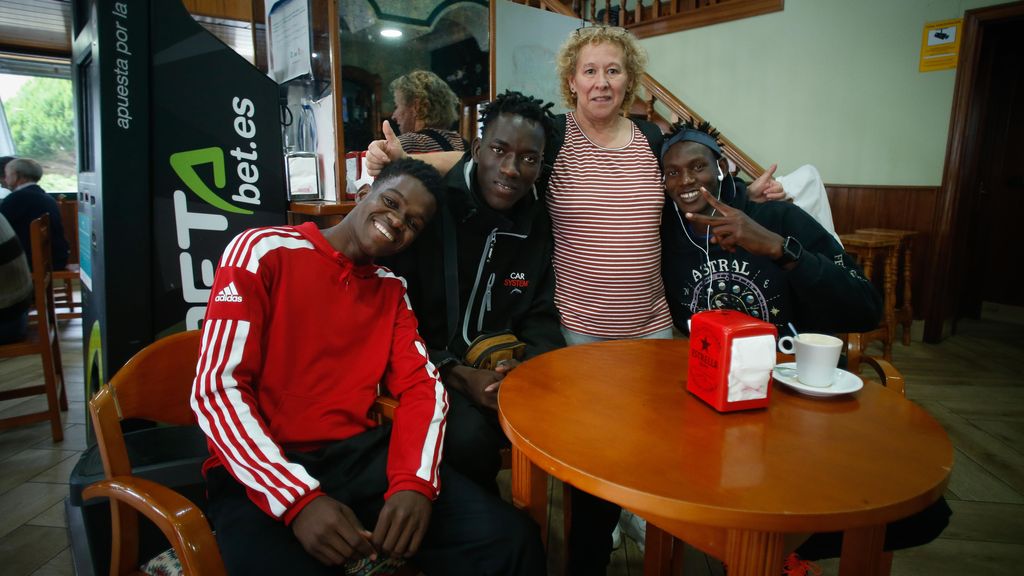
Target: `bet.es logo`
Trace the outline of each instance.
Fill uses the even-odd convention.
[[[242,206],[260,207],[261,195],[258,185],[260,177],[256,138],[257,129],[254,119],[257,112],[255,104],[248,98],[235,96],[231,98],[232,120],[231,124],[235,135],[242,140],[227,154],[236,160],[236,170],[240,184],[230,197],[234,204],[218,195],[197,171],[197,167],[210,165],[211,170],[202,170],[203,175],[212,173],[212,186],[220,191],[227,186],[225,151],[220,147],[208,147],[179,152],[170,155],[169,164],[186,189],[215,210],[209,210],[201,206],[189,206],[189,196],[185,190],[175,189],[172,195],[173,202],[175,235],[180,252],[178,260],[180,273],[182,298],[188,307],[185,315],[186,329],[198,329],[204,316],[214,280],[215,261],[192,253],[198,252],[195,236],[203,235],[208,242],[211,234],[226,233],[230,227],[226,213],[251,216],[254,211]],[[242,302],[242,297],[235,291],[222,291],[213,298],[217,302]],[[228,242],[226,238],[212,243],[222,246]]]
[[[174,153],[169,158],[170,165],[185,185],[201,199],[212,206],[226,212],[249,215],[254,211],[234,205],[217,195],[199,175],[196,171],[197,166],[210,164],[212,168],[213,184],[217,189],[223,189],[226,185],[226,175],[225,154],[221,147],[210,147]],[[256,134],[256,125],[251,119],[255,113],[255,105],[247,98],[234,97],[232,101],[232,108],[236,115],[233,124],[234,131],[240,137],[249,141],[227,152],[236,160],[236,172],[241,183],[230,199],[238,203],[260,206],[260,194],[258,186],[259,176],[257,145],[253,139]]]

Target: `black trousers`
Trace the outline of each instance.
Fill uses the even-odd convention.
[[[952,512],[944,497],[940,497],[935,503],[915,515],[890,523],[886,527],[884,546],[885,551],[893,551],[923,545],[936,539],[948,525]],[[814,534],[795,550],[803,559],[814,560],[837,557],[841,554],[842,532],[824,532]]]
[[[500,450],[511,445],[501,428],[495,411],[476,404],[461,392],[448,388],[449,409],[447,415],[444,445],[444,462],[454,469],[491,493],[498,494],[496,476],[501,466]]]
[[[572,516],[568,547],[568,575],[573,576],[605,576],[612,550],[612,533],[619,519],[621,508],[617,505],[596,497],[571,486],[571,504]]]
[[[621,507],[572,487],[572,522],[568,548],[569,560],[569,575],[574,576],[605,576],[612,549],[611,533],[617,523]],[[923,545],[936,539],[948,525],[952,512],[944,498],[940,497],[934,504],[913,516],[887,524],[884,545],[885,551],[893,551]],[[814,534],[796,549],[796,553],[806,560],[818,560],[841,556],[842,532],[824,532]]]
[[[527,517],[443,464],[440,472],[441,494],[433,504],[429,528],[418,553],[412,560],[425,574],[442,576],[511,575],[533,576],[546,574],[546,563],[538,529]],[[228,573],[241,576],[290,574],[336,576],[341,569],[322,565],[305,551],[288,526],[266,514],[249,499],[243,486],[220,467],[208,472],[209,514]],[[310,474],[321,482],[321,488],[326,494],[351,507],[366,528],[371,531],[384,504],[383,495],[387,488],[386,468],[390,426],[383,426],[311,453],[287,453],[290,459],[304,466]]]

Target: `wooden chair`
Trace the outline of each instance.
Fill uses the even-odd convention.
[[[191,501],[168,487],[133,475],[120,420],[139,418],[161,423],[184,426],[196,423],[188,400],[197,364],[201,334],[198,330],[175,334],[158,340],[137,353],[88,403],[106,478],[85,488],[83,495],[87,498],[109,497],[112,525],[111,575],[139,574],[139,512],[155,524],[171,543],[186,575],[226,575],[216,542],[204,514]]]
[[[67,200],[61,197],[58,202],[66,240],[69,248],[69,255],[67,264],[65,268],[53,272],[55,284],[60,283],[60,291],[55,296],[57,307],[62,309],[66,308],[67,312],[59,312],[57,316],[62,320],[82,317],[82,302],[74,300],[74,282],[80,277],[80,264],[78,230],[78,202],[74,200]]]
[[[194,425],[195,420],[189,401],[199,353],[202,331],[196,330],[176,334],[160,339],[137,353],[88,403],[106,478],[86,487],[82,494],[88,499],[104,497],[110,499],[112,527],[111,575],[139,575],[139,535],[138,514],[142,514],[158,527],[171,544],[181,564],[184,576],[220,576],[226,574],[218,546],[205,515],[193,502],[168,487],[133,475],[120,420],[138,418],[171,425]],[[392,418],[399,403],[392,399],[378,399],[375,409],[379,419]],[[409,566],[399,574],[418,573],[413,567]]]
[[[50,239],[49,216],[45,215],[31,222],[30,233],[32,252],[32,277],[34,288],[34,305],[38,313],[24,340],[10,344],[0,345],[0,358],[40,354],[43,369],[44,383],[30,386],[0,391],[0,400],[5,400],[42,394],[47,396],[47,409],[39,412],[0,419],[0,428],[7,428],[46,420],[50,421],[53,442],[62,442],[63,434],[60,412],[68,409],[53,294],[52,257]]]

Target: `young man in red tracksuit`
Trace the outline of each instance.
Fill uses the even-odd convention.
[[[433,216],[444,185],[434,169],[414,160],[395,163],[379,176],[370,195],[339,224],[322,232],[312,224],[249,230],[236,237],[226,248],[212,288],[192,399],[193,411],[208,437],[212,455],[204,466],[209,491],[209,512],[229,574],[343,574],[343,566],[367,557],[410,557],[426,574],[543,574],[545,565],[537,528],[509,506],[440,464],[448,400],[420,337],[402,280],[371,261],[404,250]],[[400,401],[393,425],[377,426],[368,414],[381,387]]]

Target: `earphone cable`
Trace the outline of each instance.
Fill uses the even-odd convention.
[[[707,302],[706,309],[711,310],[712,275],[712,271],[709,253],[710,247],[710,233],[705,236],[705,248],[696,243],[689,233],[689,228],[683,219],[681,213],[677,204],[673,200],[673,205],[678,218],[683,229],[684,234],[692,245],[705,255],[707,266],[708,283],[707,292]]]

